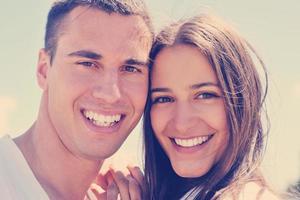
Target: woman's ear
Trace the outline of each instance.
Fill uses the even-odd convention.
[[[46,51],[44,50],[46,49],[41,49],[39,52],[39,56],[37,66],[37,70],[36,72],[38,84],[39,85],[41,89],[46,90],[48,86],[47,80],[48,76],[48,74],[50,67],[50,57]]]

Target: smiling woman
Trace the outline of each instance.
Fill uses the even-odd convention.
[[[198,49],[187,45],[178,44],[168,48],[163,49],[155,59],[155,63],[152,73],[151,99],[152,97],[151,118],[152,126],[157,138],[169,157],[172,167],[181,177],[196,177],[205,174],[220,157],[223,153],[228,143],[227,125],[223,95],[216,76],[206,57],[201,54]]]
[[[146,107],[144,120],[145,162],[145,172],[147,189],[145,199],[157,200],[170,199],[174,200],[195,199],[199,200],[220,199],[252,199],[270,200],[277,198],[270,190],[260,172],[259,166],[262,158],[265,143],[264,139],[268,132],[263,129],[261,120],[263,113],[266,90],[262,85],[255,60],[254,54],[264,70],[264,65],[248,42],[220,19],[213,15],[203,14],[168,26],[159,33],[150,53],[151,62],[151,88],[148,95],[149,99]]]

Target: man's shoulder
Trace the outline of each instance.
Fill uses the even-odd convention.
[[[7,135],[1,135],[0,138],[0,144],[5,143],[6,143],[12,140],[12,139],[9,135],[5,134]]]
[[[12,170],[14,170],[14,166],[15,167],[13,162],[15,155],[12,154],[13,144],[12,138],[8,135],[5,135],[0,137],[0,183],[1,199],[16,199],[14,196],[14,187],[16,187],[16,185],[12,182],[13,180],[11,177]]]
[[[38,182],[33,173],[31,169],[23,155],[21,151],[13,140],[10,136],[7,135],[0,138],[0,183],[1,199],[48,199],[47,195]]]
[[[18,169],[19,169],[17,165],[18,158],[20,155],[18,151],[18,149],[16,145],[13,141],[11,137],[9,135],[5,135],[1,137],[0,138],[0,184],[3,183],[7,183],[8,186],[11,179],[10,177],[12,173],[14,174],[17,168]],[[3,186],[4,185],[1,185],[1,189]]]
[[[14,142],[12,138],[8,135],[5,135],[0,137],[0,161],[1,165],[3,165],[11,160],[14,160],[16,155],[20,154],[19,153],[19,150],[17,146]]]
[[[14,156],[9,154],[11,154],[11,151],[15,151],[16,147],[17,148],[12,139],[9,135],[5,135],[0,137],[0,162],[4,159],[8,159]]]
[[[12,145],[13,141],[12,137],[9,135],[1,135],[0,138],[0,145],[1,147],[9,145],[9,146]]]

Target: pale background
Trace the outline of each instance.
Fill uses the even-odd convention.
[[[299,59],[300,49],[300,1],[294,0],[277,1],[273,0],[254,0],[250,1],[230,0],[148,0],[147,2],[154,19],[157,30],[163,25],[172,21],[198,13],[202,10],[211,9],[230,22],[253,44],[264,59],[268,68],[270,79],[270,92],[268,98],[268,109],[271,120],[271,128],[267,152],[263,166],[264,172],[274,187],[283,191],[287,185],[300,177],[300,133],[299,129],[300,121],[300,63]],[[47,12],[50,7],[52,0],[39,0],[11,1],[1,0],[0,15],[0,135],[7,134],[15,136],[25,131],[33,122],[36,117],[41,92],[36,83],[35,70],[39,48],[43,46],[43,38]],[[126,166],[128,162],[132,164],[141,164],[141,131],[139,126],[131,135],[122,148],[109,162],[118,167]]]

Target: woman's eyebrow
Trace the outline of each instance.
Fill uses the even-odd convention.
[[[170,92],[172,91],[168,88],[153,88],[149,91],[151,91],[151,93],[160,92]]]
[[[194,84],[190,86],[190,89],[198,89],[202,87],[208,86],[212,86],[219,87],[219,84],[212,82],[204,82],[200,83]]]

